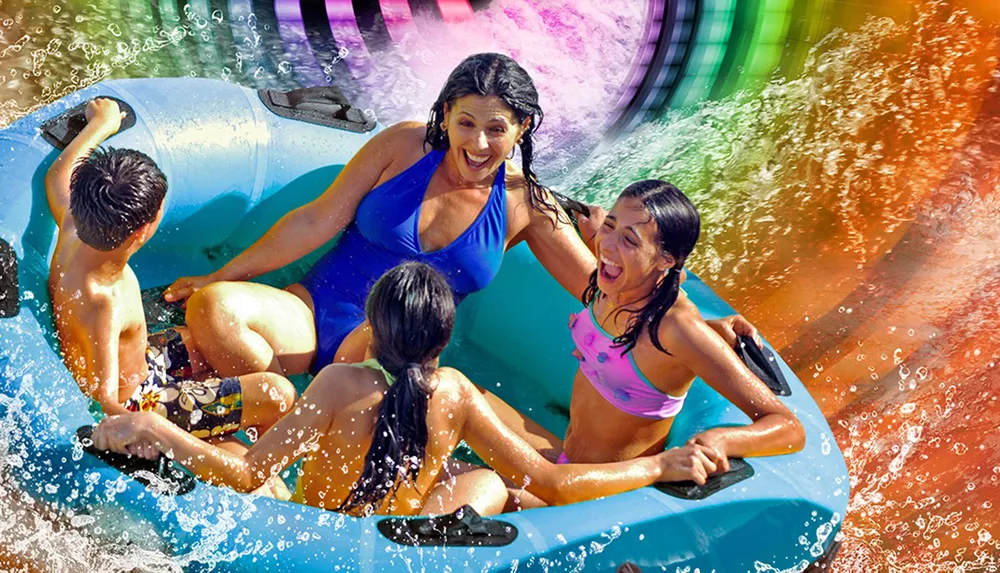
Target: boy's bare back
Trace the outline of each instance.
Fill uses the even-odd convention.
[[[57,244],[50,266],[49,285],[57,332],[66,364],[83,391],[99,402],[108,414],[127,411],[122,405],[148,373],[144,357],[147,333],[138,281],[127,263],[135,240],[131,239],[118,248],[107,250],[92,249],[80,239],[76,223],[70,211],[71,183],[74,169],[106,139],[118,131],[122,115],[116,102],[108,99],[94,99],[86,109],[87,125],[72,141],[54,162],[45,179],[48,201],[59,230]]]
[[[148,373],[144,353],[146,348],[147,332],[138,282],[130,266],[102,268],[99,272],[90,272],[71,262],[78,257],[81,244],[74,231],[63,226],[60,230],[60,235],[50,269],[49,287],[53,306],[56,327],[65,362],[85,393],[96,398],[102,374],[100,364],[108,359],[97,354],[106,351],[107,345],[97,343],[95,333],[100,333],[117,348],[115,359],[118,365],[119,385],[115,398],[118,403],[124,403]]]

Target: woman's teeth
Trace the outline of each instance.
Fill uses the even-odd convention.
[[[490,157],[489,155],[482,155],[484,156],[470,154],[468,151],[465,151],[466,160],[470,167],[474,169],[478,169],[482,167],[489,161]]]

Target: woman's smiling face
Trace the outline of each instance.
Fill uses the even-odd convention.
[[[514,111],[498,96],[466,95],[444,106],[444,121],[449,142],[448,153],[462,178],[470,183],[480,182],[490,177],[508,157],[530,121],[526,119],[523,124],[517,121]]]
[[[598,257],[598,288],[604,293],[612,296],[627,292],[635,291],[641,296],[653,291],[658,281],[674,263],[674,257],[661,251],[658,226],[640,199],[625,197],[619,199],[606,217],[596,236],[596,253]]]

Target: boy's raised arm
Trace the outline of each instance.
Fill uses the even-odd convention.
[[[117,132],[124,116],[116,101],[105,98],[96,98],[88,103],[86,110],[87,125],[70,143],[52,164],[45,177],[45,187],[50,209],[57,225],[61,227],[70,203],[70,183],[73,171],[80,160],[87,157],[92,151],[106,139]]]

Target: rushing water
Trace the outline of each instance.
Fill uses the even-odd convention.
[[[0,126],[76,89],[108,77],[198,75],[258,86],[293,86],[314,74],[321,81],[331,78],[384,122],[423,117],[449,69],[469,52],[491,50],[511,53],[534,74],[548,114],[538,143],[543,174],[573,195],[607,205],[628,182],[649,176],[670,179],[694,198],[703,213],[704,233],[691,265],[708,283],[758,325],[803,380],[830,421],[850,469],[852,494],[837,571],[996,571],[1000,525],[993,506],[1000,497],[1000,419],[997,330],[1000,326],[1000,81],[998,29],[942,2],[920,2],[911,21],[870,18],[859,31],[830,33],[812,49],[802,75],[690,108],[670,111],[621,140],[594,149],[636,50],[646,12],[623,0],[595,3],[583,10],[570,0],[539,6],[523,2],[495,2],[458,28],[422,18],[376,57],[357,46],[328,55],[311,70],[293,44],[278,56],[269,52],[266,33],[251,13],[223,15],[191,8],[155,24],[136,9],[122,19],[118,3],[23,5],[1,0],[0,13]],[[69,517],[52,515],[9,486],[7,436],[18,429],[15,418],[0,422],[0,548],[49,568],[115,570],[141,563],[152,570],[176,569],[181,563],[159,554],[81,536]],[[337,81],[344,69],[360,80]]]
[[[844,546],[838,567],[852,571],[891,569],[924,571],[996,570],[999,524],[992,507],[1000,495],[1000,456],[995,430],[1000,423],[997,327],[1000,319],[1000,198],[997,187],[1000,152],[1000,77],[997,30],[939,3],[926,3],[909,25],[873,18],[857,34],[833,33],[816,47],[801,78],[769,84],[760,94],[744,94],[669,114],[594,157],[563,183],[567,191],[607,204],[627,182],[646,177],[668,178],[695,198],[704,215],[705,236],[691,265],[725,298],[760,327],[804,381],[833,426],[850,468],[853,495],[843,528]]]

